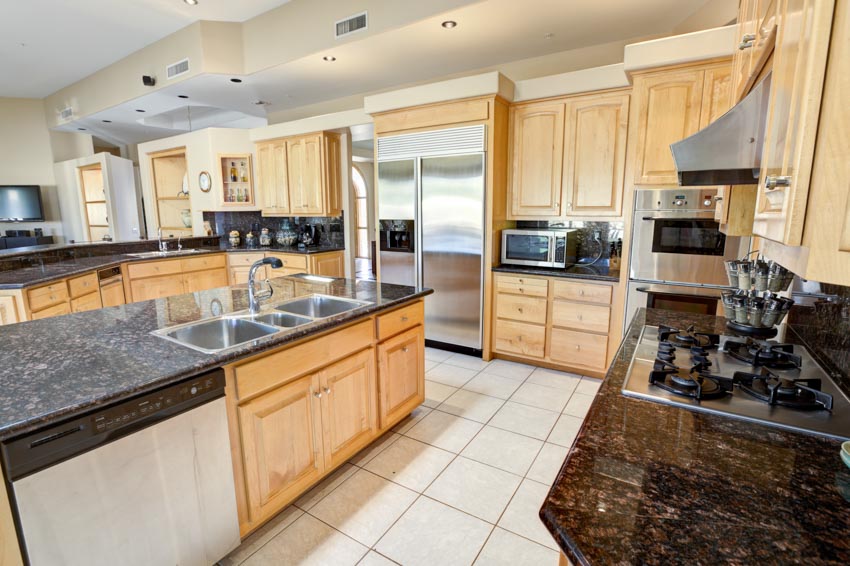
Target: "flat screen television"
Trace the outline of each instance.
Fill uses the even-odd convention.
[[[0,222],[22,222],[45,221],[40,188],[36,185],[0,185]]]

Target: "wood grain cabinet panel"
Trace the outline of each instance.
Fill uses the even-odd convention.
[[[79,277],[71,278],[68,281],[69,294],[72,299],[91,293],[98,289],[98,279],[96,273],[93,272]]]
[[[561,200],[563,164],[564,129],[566,104],[544,102],[511,109],[512,142],[510,148],[511,154],[509,211],[512,218],[559,217],[562,212]]]
[[[14,297],[10,296],[0,296],[0,325],[12,324],[20,321],[17,311],[16,301]]]
[[[178,275],[182,272],[182,267],[181,260],[177,259],[171,260],[160,260],[148,262],[136,263],[131,263],[127,264],[127,269],[130,279],[135,279],[173,274]]]
[[[563,301],[553,301],[552,325],[590,332],[595,332],[607,334],[609,329],[610,315],[610,307],[575,303]]]
[[[555,299],[596,303],[610,305],[612,298],[612,294],[613,288],[609,285],[603,285],[560,280],[553,283],[553,295]]]
[[[100,289],[101,299],[103,307],[106,307],[122,305],[126,303],[125,293],[123,285],[119,280],[101,287]]]
[[[545,298],[519,296],[505,293],[498,293],[496,296],[496,316],[501,319],[506,319],[541,324],[546,324],[547,306],[547,302]]]
[[[418,326],[378,344],[379,376],[378,390],[380,425],[384,428],[401,419],[424,401],[424,327]]]
[[[563,189],[566,215],[579,217],[598,216],[620,216],[622,212],[630,95],[619,93],[607,95],[595,95],[571,99],[567,105],[567,126],[565,146]]]
[[[70,303],[66,301],[44,309],[31,313],[31,320],[37,320],[61,315],[72,314]]]
[[[27,290],[27,295],[30,311],[38,311],[63,302],[67,302],[69,298],[68,288],[65,279],[54,283]]]
[[[322,454],[322,426],[318,375],[313,374],[301,378],[239,406],[238,415],[242,437],[242,453],[250,520],[258,521],[274,513],[321,476],[325,466]]]
[[[317,275],[332,277],[345,277],[344,266],[344,251],[335,252],[318,254],[311,254],[309,264],[309,273]]]
[[[494,349],[498,351],[533,358],[543,358],[545,354],[546,328],[542,326],[507,320],[495,320]]]
[[[607,348],[608,340],[607,336],[557,328],[553,328],[551,332],[551,341],[550,356],[553,361],[564,363],[574,367],[578,366],[587,367],[598,370],[604,370],[607,364]]]
[[[290,209],[287,164],[287,150],[285,141],[257,144],[258,178],[257,189],[259,193],[258,200],[264,216],[271,216],[290,214]]]
[[[498,275],[496,278],[496,291],[502,293],[512,293],[530,296],[546,297],[548,293],[548,280],[534,277],[520,277],[504,275]]]
[[[376,316],[377,334],[379,340],[384,340],[424,322],[424,301],[418,301],[410,305],[400,308],[388,313]]]
[[[94,292],[72,299],[70,304],[71,308],[71,311],[75,313],[99,309],[103,307],[100,294],[97,289]]]
[[[229,281],[227,269],[221,268],[185,273],[183,275],[183,293],[190,293],[227,286]]]
[[[133,302],[151,300],[180,294],[184,293],[183,278],[179,272],[176,274],[171,274],[154,277],[148,277],[141,279],[131,280],[130,286]]]

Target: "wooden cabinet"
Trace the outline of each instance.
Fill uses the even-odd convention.
[[[128,282],[126,288],[130,293],[129,302],[135,302],[154,299],[226,286],[228,282],[225,254],[217,253],[179,259],[160,260],[127,264],[125,271]]]
[[[707,68],[704,73],[703,90],[701,101],[700,120],[700,129],[704,128],[728,111],[732,105],[732,67],[726,64]]]
[[[228,286],[228,274],[225,268],[204,271],[185,273],[183,275],[183,293],[191,293],[211,289]]]
[[[103,307],[117,306],[125,304],[126,302],[123,284],[120,280],[114,280],[116,281],[103,285],[100,289],[101,300]]]
[[[512,218],[533,217],[558,217],[562,213],[561,196],[564,132],[566,105],[562,102],[555,103],[546,102],[526,105],[510,109],[511,139],[510,151],[509,190],[510,197],[509,210]]]
[[[136,302],[166,297],[184,293],[183,280],[181,274],[171,274],[167,275],[157,276],[131,280],[130,287],[132,302]]]
[[[99,309],[103,307],[100,294],[96,289],[95,291],[72,299],[70,303],[71,310],[73,313]]]
[[[344,261],[344,252],[339,251],[317,254],[311,254],[309,257],[309,268],[308,272],[312,274],[340,278],[345,276]]]
[[[610,94],[585,96],[570,99],[567,105],[567,117],[564,162],[563,195],[566,217],[621,216],[622,210],[630,95],[623,93]]]
[[[753,236],[753,219],[756,201],[757,185],[738,185],[732,186],[718,187],[717,204],[715,211],[715,219],[720,225],[720,231],[728,236]]]
[[[31,313],[30,320],[36,320],[69,314],[72,313],[70,303],[66,301]]]
[[[237,410],[242,440],[241,449],[248,502],[248,512],[251,521],[258,521],[274,513],[320,478],[325,468],[322,452],[322,429],[319,381],[318,375],[313,374],[300,378],[239,406]]]
[[[771,86],[753,231],[757,235],[786,245],[797,246],[802,243],[823,88],[835,2],[831,0],[785,0],[779,4],[776,16],[777,21],[776,44],[773,58]]]
[[[377,405],[377,389],[375,365],[375,353],[373,349],[367,349],[325,368],[319,373],[319,385],[321,389],[322,420],[323,441],[325,464],[328,468],[334,468],[351,457],[376,434],[378,428]]]
[[[754,84],[762,69],[772,54],[775,46],[777,27],[777,8],[781,0],[741,0],[739,6],[736,41],[732,71],[732,98],[734,103],[744,97]]]
[[[494,304],[493,351],[511,358],[525,359],[601,377],[608,365],[608,347],[613,289],[613,284],[572,281],[562,278],[527,277],[500,273],[496,277],[496,299]],[[528,289],[534,290],[533,296],[527,293]]]
[[[15,298],[11,296],[0,296],[0,325],[12,324],[20,321],[17,311]]]
[[[259,201],[265,216],[339,216],[342,206],[340,136],[329,131],[310,134],[261,142],[257,144],[258,166],[259,177],[258,181]]]
[[[379,373],[379,406],[381,427],[385,428],[401,419],[424,401],[424,327],[418,325],[378,345]]]

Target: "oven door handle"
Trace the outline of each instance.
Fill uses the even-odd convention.
[[[645,216],[641,218],[643,219],[641,220],[648,221],[660,220],[662,218],[649,216]]]
[[[635,287],[635,291],[643,293],[649,293],[650,291],[649,287],[637,287],[636,289]]]

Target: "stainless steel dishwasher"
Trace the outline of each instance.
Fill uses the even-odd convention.
[[[228,554],[240,541],[224,395],[224,373],[220,369],[11,440],[2,446],[6,478],[10,483],[23,549],[31,565],[152,565],[209,566]]]

